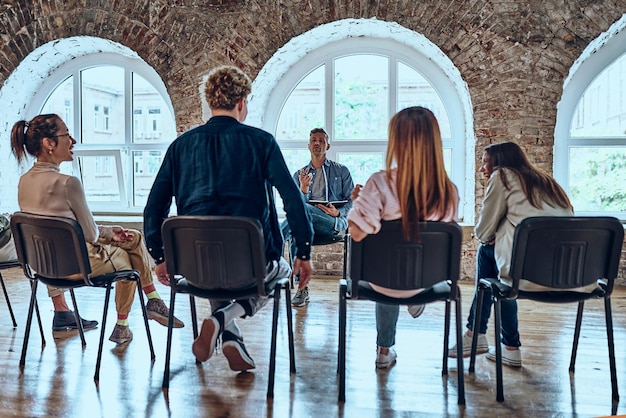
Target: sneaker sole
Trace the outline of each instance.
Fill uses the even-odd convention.
[[[292,303],[291,303],[293,307],[301,307],[306,306],[309,302],[310,298],[308,297],[301,302],[298,302],[294,303],[292,299]]]
[[[210,318],[204,320],[201,327],[200,333],[194,341],[192,345],[192,351],[197,360],[201,362],[207,361],[213,354],[219,332],[219,324],[216,318]]]
[[[114,339],[110,337],[109,340],[110,341],[116,343],[119,347],[119,345],[123,345],[129,343],[133,338],[132,331],[131,334],[129,338],[115,339]]]
[[[478,346],[477,349],[476,354],[483,354],[488,353],[489,346]],[[457,357],[457,353],[456,349],[450,349],[448,353],[448,357],[451,358],[455,358]],[[463,358],[467,358],[471,356],[471,348],[468,350],[464,350],[463,353]]]
[[[393,366],[396,362],[396,360],[395,358],[392,362],[386,363],[376,363],[376,368],[379,369],[388,369]]]
[[[169,321],[169,317],[167,316],[162,315],[153,311],[147,311],[147,315],[148,319],[154,320],[160,324],[167,327]],[[184,324],[179,320],[175,318],[174,317],[174,321],[173,328],[183,328]]]
[[[515,368],[521,368],[522,366],[522,362],[520,361],[513,361],[502,356],[502,364]],[[490,360],[494,362],[496,361],[496,359],[495,355],[490,355],[489,353],[486,357]]]
[[[227,341],[222,344],[222,352],[226,358],[232,371],[246,371],[255,368],[255,364],[253,360],[243,351],[237,342],[233,341]]]

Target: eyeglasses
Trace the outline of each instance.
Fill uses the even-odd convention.
[[[68,133],[58,135],[54,135],[51,137],[55,137],[55,138],[67,136],[72,140],[74,140],[73,136],[68,132]]]

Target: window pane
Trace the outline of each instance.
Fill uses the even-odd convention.
[[[288,97],[283,107],[278,120],[276,135],[277,140],[308,140],[310,130],[316,127],[324,127],[325,97],[324,64],[311,72],[301,80]]]
[[[96,156],[79,156],[80,175],[88,202],[89,201],[98,202],[119,202],[121,199],[119,189],[119,181],[117,173],[116,160],[113,155],[103,155]]]
[[[133,172],[134,194],[134,205],[143,207],[146,204],[148,195],[152,186],[155,177],[162,163],[164,152],[159,150],[155,150],[151,151],[137,151],[133,152]]]
[[[571,137],[626,137],[626,54],[624,54],[604,70],[587,88],[579,101],[574,114],[570,131]]]
[[[385,140],[387,135],[387,126],[389,119],[389,72],[388,58],[374,55],[353,55],[336,59],[334,79],[335,83],[334,112],[334,140]]]
[[[433,87],[422,75],[412,68],[400,62],[398,64],[398,99],[397,107],[398,111],[411,106],[420,106],[431,110],[437,118],[440,128],[442,139],[451,139],[451,130],[447,112],[439,95]]]
[[[570,149],[570,158],[569,163],[571,168],[569,177],[570,191],[569,196],[576,212],[593,212],[597,211],[626,212],[626,163],[626,147],[613,147],[609,148],[599,147],[578,147]]]
[[[309,163],[311,159],[310,153],[308,149],[290,149],[286,150],[282,150],[283,155],[288,168],[290,173],[292,174],[299,169],[303,167]]]
[[[453,173],[452,154],[452,148],[443,148],[443,156],[445,168],[448,175],[451,179],[453,177]]]
[[[141,76],[133,73],[133,143],[140,143],[171,142],[176,136],[174,119],[167,104],[157,90]]]
[[[70,76],[56,87],[43,105],[41,113],[43,114],[54,113],[60,116],[64,121],[70,130],[71,132],[74,122],[73,79],[74,77]]]
[[[364,185],[368,178],[374,173],[383,169],[384,169],[384,156],[383,152],[342,152],[337,154],[338,162],[346,166],[350,171],[354,184],[360,184]]]
[[[82,129],[81,142],[85,144],[125,144],[125,120],[124,69],[116,66],[100,66],[86,69],[81,72]]]

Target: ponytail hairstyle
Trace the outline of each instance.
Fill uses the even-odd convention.
[[[20,120],[14,124],[11,133],[11,144],[12,152],[20,164],[25,159],[26,153],[36,158],[42,153],[42,142],[44,138],[48,138],[55,143],[58,143],[57,135],[61,118],[55,114],[43,114],[34,117],[31,121]]]

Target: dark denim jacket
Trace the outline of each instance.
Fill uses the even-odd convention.
[[[283,241],[278,222],[272,187],[277,188],[283,200],[287,218],[290,224],[295,226],[292,232],[298,242],[297,257],[308,261],[310,256],[313,231],[302,194],[292,179],[276,141],[272,135],[262,130],[239,123],[236,119],[228,116],[214,116],[204,125],[185,132],[170,145],[151,189],[144,212],[144,232],[149,253],[158,262],[163,260],[163,245],[160,227],[169,214],[171,203],[174,196],[179,215],[212,215],[245,216],[258,219],[263,227],[266,260],[277,260],[283,255]]]
[[[347,215],[353,204],[350,197],[354,184],[349,170],[346,166],[327,159],[322,166],[326,174],[327,182],[326,192],[327,192],[326,200],[333,201],[348,200],[347,204],[338,209],[340,214],[335,220],[335,231],[346,231],[348,224],[347,219]],[[296,183],[300,186],[299,176],[301,170],[308,168],[314,176],[317,171],[313,169],[311,162],[308,165],[296,171],[293,176]],[[310,199],[312,188],[311,186],[308,193],[305,197],[306,202]],[[313,176],[312,182],[316,179]]]

